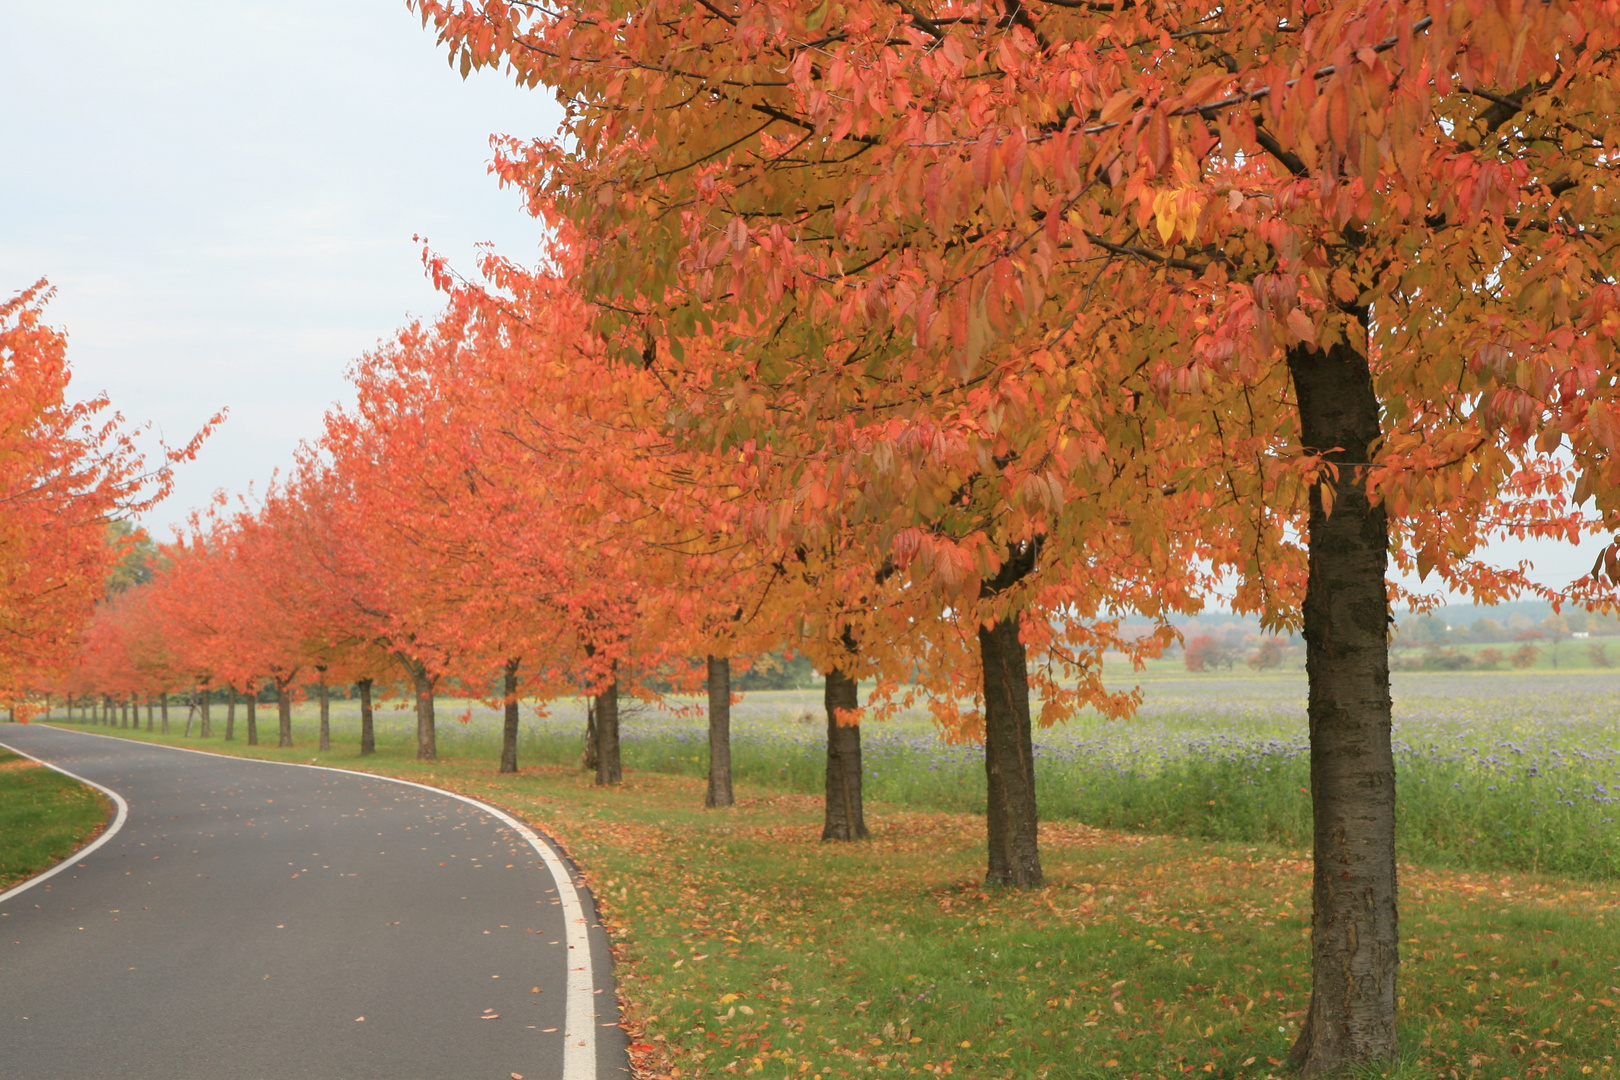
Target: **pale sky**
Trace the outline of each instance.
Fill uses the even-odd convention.
[[[518,89],[490,71],[463,82],[402,0],[105,0],[45,4],[0,0],[0,148],[0,292],[9,297],[43,276],[58,290],[48,318],[68,331],[76,397],[105,390],[128,419],[152,421],[173,442],[183,441],[217,408],[229,405],[231,417],[181,475],[178,490],[146,522],[160,537],[218,488],[240,493],[288,464],[297,442],[318,433],[325,408],[346,396],[345,365],[412,316],[430,316],[440,305],[422,271],[416,232],[470,275],[482,240],[521,262],[534,262],[541,229],[487,173],[491,133],[531,136],[554,133],[560,111],[547,92]]]
[[[480,241],[525,264],[536,258],[541,229],[487,173],[491,133],[539,136],[554,133],[561,111],[546,92],[521,90],[489,71],[463,82],[401,0],[97,0],[45,4],[0,0],[0,99],[7,103],[0,135],[0,293],[9,296],[45,275],[58,290],[50,321],[68,330],[78,396],[106,390],[129,419],[149,422],[179,443],[218,408],[229,406],[231,417],[181,475],[177,491],[145,522],[160,538],[217,490],[241,494],[287,465],[298,442],[318,434],[323,411],[348,395],[347,364],[412,316],[431,316],[440,302],[420,269],[418,233],[470,275]],[[1544,582],[1562,585],[1589,569],[1600,543],[1582,545],[1503,545],[1501,559],[1532,558]]]

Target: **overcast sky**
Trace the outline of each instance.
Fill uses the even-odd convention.
[[[421,269],[416,233],[470,274],[481,241],[526,264],[535,260],[540,228],[487,173],[490,134],[545,135],[554,132],[560,111],[547,93],[517,89],[490,71],[463,82],[401,0],[94,0],[45,4],[0,0],[0,99],[6,103],[0,175],[0,292],[9,295],[46,276],[58,290],[49,318],[68,331],[78,396],[106,390],[128,418],[151,422],[173,442],[184,441],[215,409],[230,407],[230,419],[182,473],[176,494],[146,521],[159,537],[217,490],[242,493],[286,466],[298,441],[317,435],[324,410],[346,396],[345,365],[412,316],[430,316],[439,304]],[[1561,585],[1589,569],[1598,544],[1565,545],[1502,545],[1501,559],[1533,558],[1542,581]]]
[[[160,535],[217,489],[242,492],[287,464],[298,441],[318,433],[325,408],[347,395],[345,365],[412,316],[431,315],[439,302],[422,272],[417,232],[469,273],[482,240],[522,262],[534,262],[540,232],[514,192],[501,190],[487,172],[490,134],[550,135],[560,113],[549,94],[518,89],[489,71],[463,82],[401,0],[97,0],[42,4],[0,0],[0,100],[5,101],[0,179],[0,291],[9,296],[44,276],[58,289],[48,317],[68,332],[76,396],[106,390],[127,418],[152,421],[173,442],[183,441],[217,408],[229,406],[230,418],[181,476],[178,491],[147,522]]]

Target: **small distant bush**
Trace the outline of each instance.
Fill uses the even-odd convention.
[[[1540,653],[1539,648],[1527,642],[1514,651],[1509,658],[1512,665],[1515,669],[1525,669],[1534,665]]]
[[[1281,637],[1273,637],[1265,640],[1255,652],[1247,658],[1247,664],[1256,671],[1265,671],[1279,666],[1285,654],[1286,644]]]
[[[1494,648],[1487,648],[1480,651],[1476,656],[1476,665],[1482,669],[1491,670],[1497,669],[1506,658],[1505,654],[1501,650]]]
[[[1205,634],[1195,637],[1186,645],[1183,656],[1184,664],[1187,670],[1194,672],[1212,671],[1223,665],[1229,669],[1234,665],[1231,651],[1214,636]]]

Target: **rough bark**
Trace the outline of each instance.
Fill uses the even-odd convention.
[[[1013,609],[989,626],[981,625],[978,632],[983,682],[987,792],[987,882],[1017,888],[1038,888],[1043,882],[1038,843],[1038,822],[1032,740],[1026,648],[1019,638],[1019,611]],[[1024,543],[1011,547],[995,578],[983,583],[982,590],[987,597],[1004,593],[1034,570],[1039,554],[1038,543]]]
[[[325,681],[324,668],[322,668],[318,685],[319,719],[319,731],[318,748],[320,752],[328,752],[330,748],[330,701],[329,688]]]
[[[199,737],[206,739],[211,737],[211,714],[210,710],[212,694],[211,687],[205,685],[202,689],[200,696],[200,716]]]
[[[733,805],[730,726],[731,686],[729,657],[708,656],[707,661],[707,674],[709,757],[708,786],[704,804],[709,807],[723,807]]]
[[[587,718],[581,768],[587,771],[594,772],[597,766],[598,753],[595,712],[596,708],[595,697],[587,700]]]
[[[850,841],[868,838],[870,834],[864,822],[860,728],[858,723],[839,723],[837,717],[839,710],[852,711],[858,709],[858,683],[838,669],[834,669],[825,675],[824,703],[827,721],[827,758],[825,782],[825,813],[822,840]]]
[[[1310,493],[1308,582],[1303,612],[1309,686],[1314,857],[1311,1005],[1289,1062],[1305,1076],[1329,1075],[1356,1064],[1395,1059],[1398,956],[1394,762],[1391,747],[1391,703],[1388,672],[1387,521],[1383,509],[1366,499],[1364,464],[1380,434],[1380,409],[1365,357],[1342,344],[1322,353],[1293,348],[1287,355],[1299,405],[1304,447],[1323,452],[1340,467],[1329,508],[1323,505],[1320,486]]]
[[[518,772],[517,749],[519,722],[518,687],[518,674],[520,659],[513,658],[506,661],[503,671],[503,705],[504,709],[501,758],[499,769],[500,773],[514,773]]]
[[[373,679],[365,678],[357,682],[360,699],[361,730],[360,735],[360,755],[365,756],[375,753],[374,720],[372,697]]]
[[[228,686],[226,690],[227,700],[227,710],[224,737],[224,741],[234,741],[236,709],[238,693],[234,686]]]
[[[257,725],[257,699],[259,687],[256,685],[251,687],[246,700],[246,713],[247,745],[252,746],[259,745]]]
[[[616,678],[596,697],[594,710],[597,754],[595,780],[598,785],[614,785],[622,782],[619,735],[618,687]]]
[[[433,679],[428,674],[428,664],[412,664],[410,671],[411,685],[416,691],[416,761],[437,761],[439,757],[439,733],[434,725],[433,706]]]
[[[275,682],[277,701],[278,731],[278,748],[289,748],[293,746],[291,722],[291,698],[287,691],[286,682],[278,678]]]

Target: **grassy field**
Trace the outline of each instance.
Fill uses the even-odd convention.
[[[25,758],[0,749],[0,893],[59,862],[100,832],[110,816],[111,806],[102,794]]]
[[[1593,880],[1620,880],[1620,672],[1398,672],[1394,677],[1402,857],[1416,864],[1464,869],[1545,871]],[[1300,672],[1192,674],[1162,665],[1141,675],[1119,675],[1142,686],[1145,700],[1136,718],[1115,723],[1091,716],[1037,734],[1037,774],[1042,818],[1148,833],[1307,848],[1310,833],[1304,675]],[[983,813],[983,754],[976,745],[945,745],[921,710],[910,710],[864,728],[868,792],[876,799],[915,809]],[[819,690],[751,693],[734,710],[735,772],[742,781],[813,795],[823,785],[824,737]],[[704,718],[690,700],[626,707],[622,735],[627,768],[700,777],[708,760]],[[582,752],[583,704],[565,701],[525,715],[520,760],[541,764],[572,764]],[[449,755],[497,759],[499,715],[479,702],[445,701],[440,707],[439,744]],[[415,720],[394,701],[378,712],[379,745],[412,746]],[[353,747],[358,741],[357,706],[343,700],[334,706],[333,743]],[[314,743],[312,707],[296,710],[297,742]],[[273,715],[261,726],[273,740]],[[216,741],[224,726],[215,712]]]
[[[456,788],[513,809],[559,837],[583,864],[619,942],[621,986],[639,1057],[653,1077],[760,1075],[774,1080],[918,1075],[1059,1078],[1275,1075],[1307,1003],[1309,864],[1303,852],[1306,797],[1293,786],[1301,760],[1303,683],[1296,673],[1235,677],[1149,672],[1142,714],[1123,725],[1089,720],[1041,736],[1046,888],[1026,895],[982,890],[981,766],[971,748],[942,746],[916,714],[869,726],[867,741],[874,841],[851,846],[819,844],[819,725],[816,692],[755,694],[736,710],[741,805],[732,811],[702,811],[700,716],[632,709],[625,721],[628,782],[621,790],[596,790],[577,769],[582,711],[566,703],[525,723],[523,773],[498,776],[492,711],[461,703],[442,710],[440,763],[412,762],[409,716],[385,711],[376,758],[358,759],[350,713],[338,710],[332,754],[315,754],[308,710],[299,711],[295,749],[258,748],[257,755],[379,770]],[[1399,674],[1395,687],[1403,766],[1402,827],[1452,816],[1452,843],[1408,842],[1403,881],[1402,1067],[1388,1075],[1433,1080],[1613,1076],[1620,1047],[1620,888],[1595,873],[1545,871],[1586,848],[1611,851],[1616,831],[1605,785],[1614,783],[1619,678],[1596,672],[1577,678],[1533,673]],[[1527,852],[1540,872],[1465,868]],[[1533,835],[1518,849],[1491,837],[1521,822]],[[1109,811],[1131,829],[1088,827],[1080,816]]]

